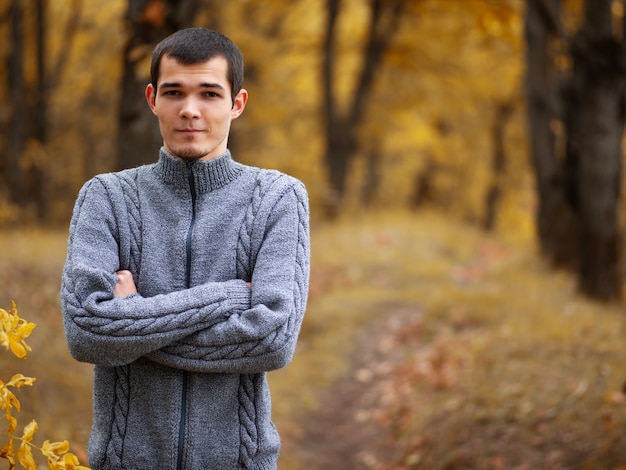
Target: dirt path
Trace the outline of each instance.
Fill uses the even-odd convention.
[[[393,339],[401,323],[407,321],[406,315],[398,313],[396,318],[376,321],[360,333],[356,349],[349,362],[349,374],[339,379],[324,392],[320,398],[321,408],[309,416],[304,427],[304,431],[297,443],[301,455],[302,467],[312,470],[335,469],[372,469],[380,466],[382,462],[388,462],[393,458],[396,451],[388,445],[391,428],[378,411],[384,398],[385,383],[389,380],[388,374],[396,357],[391,349]]]

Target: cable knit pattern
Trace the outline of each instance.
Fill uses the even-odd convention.
[[[129,370],[128,366],[115,368],[114,397],[115,395],[113,414],[113,419],[111,429],[111,436],[108,444],[110,450],[106,453],[111,457],[110,464],[111,468],[122,468],[122,463],[123,445],[126,432],[129,404],[129,397],[130,391],[128,374]]]
[[[245,468],[253,468],[252,460],[258,448],[258,432],[256,427],[255,386],[255,378],[257,377],[250,374],[241,375],[238,397],[240,406],[239,410],[240,430],[240,438],[241,442],[240,449],[240,463]]]
[[[233,161],[229,152],[211,161],[184,162],[161,150],[157,164],[100,176],[88,181],[79,193],[72,218],[61,292],[64,326],[70,352],[79,360],[94,363],[99,371],[94,382],[94,423],[88,449],[91,468],[174,468],[176,463],[181,407],[181,370],[189,373],[186,414],[188,432],[184,441],[183,468],[276,468],[280,440],[271,422],[269,392],[265,372],[285,366],[293,355],[306,304],[309,278],[309,201],[303,183],[280,172],[249,167]],[[139,292],[124,299],[112,296],[119,269],[130,269]],[[187,273],[191,275],[189,288],[185,288]]]
[[[138,173],[118,173],[113,175],[118,179],[121,191],[124,196],[128,213],[128,220],[130,236],[129,245],[127,251],[128,260],[127,263],[121,263],[121,266],[128,266],[124,269],[130,270],[133,275],[136,283],[141,263],[141,238],[142,224],[138,188],[136,177]],[[122,253],[122,247],[120,247],[120,256]]]
[[[262,201],[269,188],[280,178],[281,174],[275,171],[262,171],[257,179],[251,199],[248,205],[242,226],[239,234],[237,250],[237,265],[238,275],[244,279],[251,279],[251,275],[255,259],[253,253],[257,247],[252,247],[252,240],[254,224]]]

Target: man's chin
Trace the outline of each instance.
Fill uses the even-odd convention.
[[[196,149],[186,148],[179,149],[172,149],[171,153],[175,156],[185,160],[198,160],[206,157],[208,153],[205,151],[201,151]]]

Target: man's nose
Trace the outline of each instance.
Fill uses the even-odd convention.
[[[200,116],[199,105],[195,99],[191,97],[184,100],[180,113],[182,118],[191,119],[197,118]]]

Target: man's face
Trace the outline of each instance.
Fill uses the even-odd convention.
[[[226,151],[231,122],[243,112],[248,96],[246,90],[242,89],[232,102],[230,85],[227,78],[228,63],[223,57],[217,56],[206,62],[189,65],[182,65],[169,56],[163,56],[156,91],[150,83],[146,89],[146,98],[153,113],[157,116],[165,148],[172,155],[187,159],[203,159],[207,160],[217,157]]]

